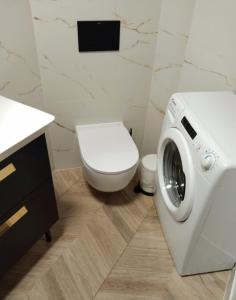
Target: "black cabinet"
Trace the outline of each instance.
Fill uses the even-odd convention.
[[[44,134],[21,149],[0,163],[0,254],[0,275],[6,272],[12,264],[14,264],[47,230],[58,220],[58,215],[56,201],[53,186],[49,161],[46,143]]]
[[[49,162],[45,136],[43,135],[38,138],[27,145],[0,163],[0,216],[11,208],[29,194],[46,179],[51,176],[51,172]]]

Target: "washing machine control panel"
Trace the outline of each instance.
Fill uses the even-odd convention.
[[[219,155],[217,154],[218,150],[217,146],[213,148],[209,147],[209,145],[215,145],[214,140],[209,136],[205,134],[204,127],[200,126],[192,116],[188,111],[188,113],[184,112],[185,113],[180,115],[178,126],[186,138],[189,143],[192,144],[194,151],[196,151],[196,157],[194,154],[194,159],[197,159],[197,165],[200,171],[204,172],[208,176],[212,175],[211,171],[215,172],[219,168],[216,168]]]
[[[174,119],[176,120],[181,113],[184,109],[184,108],[183,104],[176,99],[175,98],[171,98],[168,105],[168,109]]]

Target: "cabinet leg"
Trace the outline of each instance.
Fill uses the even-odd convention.
[[[45,232],[45,238],[47,242],[51,242],[52,240],[52,236],[50,230],[49,230]]]

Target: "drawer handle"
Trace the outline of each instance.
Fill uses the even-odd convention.
[[[28,212],[27,208],[24,206],[21,208],[8,219],[3,223],[0,226],[0,236],[1,236],[9,229],[20,220],[23,216],[27,214]]]
[[[16,169],[14,165],[12,164],[14,163],[11,163],[5,167],[4,168],[0,170],[0,182],[2,181],[16,171]]]

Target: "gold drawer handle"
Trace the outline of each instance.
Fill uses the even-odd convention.
[[[26,207],[24,206],[21,208],[14,214],[2,224],[0,226],[0,236],[1,236],[10,228],[19,221],[22,217],[28,213],[28,211]]]
[[[0,170],[0,182],[2,181],[16,171],[16,169],[14,165],[12,164],[14,163],[11,163],[5,167],[4,168]]]

